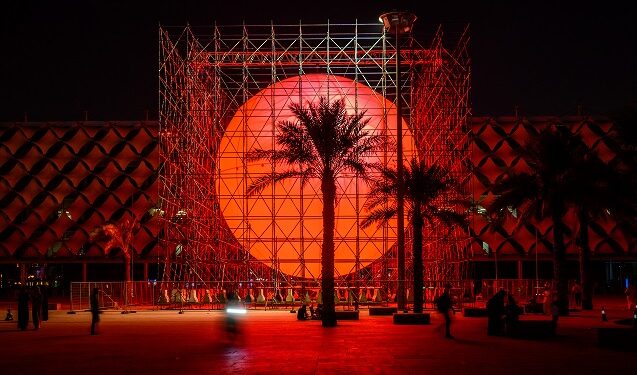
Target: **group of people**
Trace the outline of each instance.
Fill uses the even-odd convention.
[[[519,320],[519,316],[523,313],[523,309],[518,305],[513,295],[511,294],[507,294],[505,290],[500,290],[488,301],[486,306],[487,310],[488,318],[487,334],[491,336],[499,336],[507,332],[511,333],[515,328]]]
[[[297,320],[306,320],[310,319],[315,320],[321,319],[322,316],[323,306],[322,304],[318,304],[316,311],[312,303],[309,308],[309,313],[307,306],[304,302],[297,312]]]
[[[48,299],[46,289],[38,286],[28,289],[24,286],[19,289],[17,300],[18,300],[17,321],[18,328],[23,331],[27,329],[29,324],[29,305],[31,302],[31,317],[34,329],[37,330],[41,327],[41,321],[48,321]]]
[[[498,336],[506,334],[514,334],[519,320],[519,316],[524,313],[524,309],[518,305],[513,295],[503,290],[499,290],[486,304],[488,319],[487,333],[491,336]],[[528,311],[543,313],[547,315],[551,315],[553,324],[557,326],[557,321],[559,317],[559,306],[556,294],[551,290],[548,287],[543,296],[543,305],[539,304],[534,296],[527,306]]]

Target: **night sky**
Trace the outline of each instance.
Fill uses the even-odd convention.
[[[395,8],[412,10],[419,17],[414,30],[423,45],[427,45],[438,24],[444,24],[450,31],[461,30],[464,23],[471,23],[471,52],[473,75],[472,104],[475,115],[512,115],[515,105],[525,115],[560,115],[575,114],[579,103],[586,114],[605,114],[637,100],[637,7],[634,1],[597,1],[594,6],[579,2],[562,2],[558,5],[533,1],[525,5],[506,1],[474,1],[471,5],[450,1],[404,1],[247,1],[243,0],[207,1],[156,1],[142,6],[131,0],[117,1],[31,1],[9,0],[0,4],[0,121],[22,121],[26,112],[30,121],[83,119],[86,110],[90,120],[143,120],[147,109],[151,119],[157,118],[158,25],[198,25],[256,23],[299,23],[354,22],[355,18],[362,23],[376,22],[380,13]]]

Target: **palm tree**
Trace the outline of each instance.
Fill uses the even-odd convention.
[[[129,302],[128,297],[130,292],[132,297],[133,290],[130,284],[132,280],[132,274],[131,269],[134,250],[132,247],[132,242],[135,235],[139,232],[142,223],[146,223],[157,216],[163,215],[163,211],[159,207],[159,203],[148,209],[140,218],[132,212],[130,217],[119,223],[108,222],[95,228],[89,235],[91,240],[105,242],[104,249],[105,255],[118,248],[122,253],[124,261],[125,276],[124,291],[124,304],[126,308]]]
[[[411,221],[413,235],[412,248],[413,255],[414,299],[414,313],[421,313],[423,309],[423,230],[425,223],[431,226],[438,222],[449,225],[465,223],[465,214],[448,207],[442,205],[441,198],[452,190],[456,183],[447,170],[437,165],[428,166],[425,162],[413,158],[408,166],[404,168],[403,180],[399,181],[396,169],[384,167],[381,171],[382,179],[374,184],[370,192],[370,197],[365,206],[370,212],[367,218],[360,224],[365,228],[375,223],[384,224],[397,214],[396,200],[398,189],[401,184],[405,195],[405,202],[408,215]]]
[[[565,244],[564,240],[565,228],[563,218],[568,208],[567,200],[573,187],[573,168],[580,163],[587,150],[580,138],[575,136],[567,129],[559,127],[551,127],[543,130],[538,134],[532,136],[525,146],[518,151],[528,167],[528,171],[509,171],[504,178],[496,181],[490,189],[495,197],[488,207],[488,212],[492,217],[501,218],[508,208],[515,207],[519,213],[518,220],[520,225],[527,222],[533,217],[537,220],[548,219],[552,220],[553,244],[553,276],[556,283],[559,310],[561,315],[568,315],[568,282],[562,270],[565,260]]]
[[[578,221],[577,239],[580,249],[580,280],[582,284],[582,308],[586,310],[593,310],[592,295],[593,287],[590,275],[590,256],[591,252],[588,234],[591,223],[612,218],[618,223],[625,234],[630,235],[634,232],[637,209],[634,198],[634,186],[631,182],[634,178],[618,169],[610,166],[601,160],[595,151],[589,149],[573,167],[572,176],[569,180],[571,186],[567,189],[571,192],[566,198],[567,202],[574,210]]]
[[[291,178],[300,179],[302,186],[312,178],[321,179],[321,190],[323,205],[323,239],[321,253],[321,264],[322,268],[321,283],[324,308],[322,318],[322,326],[336,326],[334,295],[334,245],[335,209],[337,193],[336,180],[345,172],[355,172],[366,181],[372,165],[366,158],[375,153],[381,144],[381,138],[366,131],[365,127],[369,120],[364,118],[364,111],[348,116],[343,99],[330,102],[322,96],[316,104],[308,102],[306,107],[299,103],[294,103],[289,107],[298,121],[283,121],[277,125],[276,142],[280,148],[276,150],[252,150],[247,159],[254,160],[270,159],[273,164],[287,166],[287,170],[266,175],[256,179],[247,189],[247,195],[257,194],[269,185]]]
[[[135,219],[125,219],[121,224],[107,223],[96,228],[90,233],[90,238],[100,241],[105,241],[104,250],[107,254],[113,250],[120,249],[124,258],[125,272],[125,280],[127,283],[131,281],[131,265],[130,263],[132,255],[131,246],[132,237],[140,229],[140,223]]]

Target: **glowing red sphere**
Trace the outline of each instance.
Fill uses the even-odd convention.
[[[363,110],[369,121],[366,128],[374,134],[386,134],[391,140],[395,138],[396,113],[395,106],[380,94],[367,86],[343,77],[319,74],[310,74],[283,80],[268,87],[247,100],[238,110],[228,125],[220,146],[220,177],[217,189],[224,218],[241,245],[257,259],[280,268],[284,273],[311,278],[319,278],[322,235],[322,206],[319,180],[312,181],[302,188],[299,180],[291,180],[271,186],[254,196],[246,196],[246,189],[256,178],[272,172],[272,165],[266,160],[254,162],[245,160],[246,153],[255,149],[271,149],[276,146],[275,137],[277,125],[282,120],[296,120],[289,108],[291,103],[317,102],[319,97],[326,97],[331,101],[343,99],[350,114]],[[357,224],[368,214],[363,208],[369,187],[353,175],[342,175],[337,181],[337,194],[335,240],[335,275],[345,275],[355,271],[357,254],[362,268],[380,257],[395,241],[395,230],[392,226],[384,231],[375,226],[363,229]],[[404,159],[410,158],[414,147],[409,127],[403,123]],[[395,166],[395,149],[391,148],[374,157],[375,161]],[[277,166],[278,170],[283,171],[286,166]]]

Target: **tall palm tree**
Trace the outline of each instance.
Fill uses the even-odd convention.
[[[586,152],[582,140],[571,134],[568,129],[557,127],[550,127],[533,136],[519,152],[528,167],[528,171],[511,171],[503,178],[495,182],[491,189],[495,197],[487,209],[492,216],[501,216],[509,207],[515,207],[520,213],[518,219],[520,224],[527,222],[533,217],[538,220],[547,219],[552,220],[553,244],[553,275],[557,288],[557,294],[559,310],[561,315],[568,315],[568,285],[566,277],[562,270],[565,260],[565,244],[564,240],[565,228],[563,218],[568,208],[566,200],[571,193],[573,166],[578,164],[580,159]]]
[[[334,250],[335,210],[337,193],[336,180],[345,172],[354,172],[364,179],[368,179],[368,174],[373,164],[367,160],[368,156],[374,155],[381,145],[381,138],[366,131],[365,127],[369,120],[364,118],[364,111],[348,116],[343,99],[331,102],[322,96],[316,104],[308,102],[306,107],[299,103],[293,103],[290,108],[297,121],[283,121],[277,125],[278,131],[275,139],[280,149],[272,150],[255,149],[249,153],[248,160],[270,159],[272,163],[287,166],[287,170],[266,175],[256,179],[247,189],[247,194],[252,195],[257,194],[269,185],[291,178],[300,179],[302,185],[312,178],[320,179],[323,205],[323,239],[321,253],[321,264],[322,268],[321,281],[323,303],[322,326],[336,326],[334,295]]]
[[[401,185],[405,194],[405,202],[408,215],[411,221],[413,235],[412,248],[413,255],[414,299],[414,312],[419,313],[423,312],[423,229],[426,222],[430,226],[438,222],[449,225],[465,223],[466,214],[452,208],[442,206],[441,198],[453,189],[455,181],[447,170],[437,165],[428,166],[425,162],[413,158],[408,166],[404,168],[403,180],[399,181],[396,169],[386,168],[381,169],[382,179],[374,183],[370,192],[370,197],[365,206],[371,212],[361,225],[366,228],[374,223],[383,224],[395,216],[397,212],[396,199],[398,190]]]
[[[609,218],[614,219],[625,234],[630,235],[634,232],[637,213],[634,196],[633,177],[607,164],[599,158],[596,152],[589,149],[573,166],[571,176],[568,180],[571,186],[567,189],[570,193],[566,198],[567,203],[573,208],[578,221],[577,236],[577,241],[580,248],[580,280],[582,284],[582,308],[586,310],[593,309],[592,293],[593,289],[592,281],[590,277],[590,256],[591,252],[588,233],[591,223]]]

